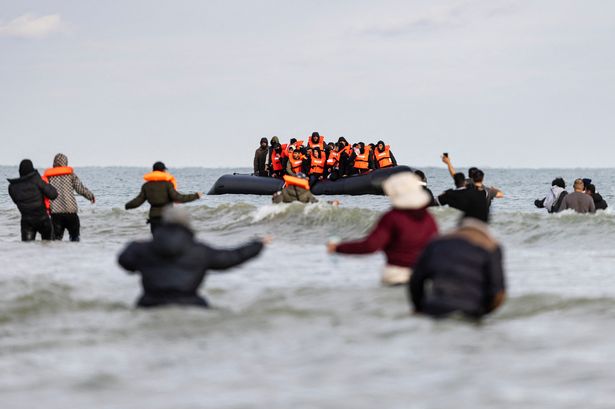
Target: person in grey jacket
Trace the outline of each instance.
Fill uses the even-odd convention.
[[[54,157],[53,163],[53,167],[46,170],[45,175],[51,185],[55,187],[58,192],[58,197],[50,203],[51,220],[53,224],[55,240],[62,240],[66,229],[68,232],[70,241],[77,242],[80,240],[80,221],[78,215],[78,208],[74,193],[75,192],[88,200],[93,204],[95,203],[95,197],[89,189],[85,187],[79,178],[68,165],[68,159],[66,155],[59,153]]]
[[[573,192],[565,196],[559,209],[561,211],[571,209],[578,213],[595,213],[596,210],[594,201],[591,196],[590,196],[585,193],[585,186],[582,179],[576,179],[573,186],[574,190]]]

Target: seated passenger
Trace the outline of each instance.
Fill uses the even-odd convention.
[[[164,209],[160,227],[154,232],[153,240],[132,242],[119,254],[118,263],[131,273],[140,272],[143,291],[137,303],[137,307],[153,307],[169,305],[208,307],[208,303],[204,297],[199,294],[199,289],[209,270],[226,270],[257,256],[269,239],[256,240],[234,249],[216,249],[196,240],[190,225],[189,213],[185,209],[169,206]]]
[[[536,207],[541,208],[547,209],[548,213],[555,213],[560,210],[561,204],[565,197],[568,193],[565,189],[566,185],[564,179],[559,177],[552,180],[552,185],[548,192],[546,197],[542,199],[536,199],[534,203]]]
[[[596,210],[604,210],[608,207],[607,203],[599,193],[596,193],[596,189],[594,185],[590,183],[586,187],[585,193],[592,197],[593,200],[595,205]]]
[[[359,175],[369,173],[374,167],[373,156],[369,147],[366,147],[364,143],[360,142],[359,144],[355,144],[356,146],[352,155],[350,158],[350,160],[353,165],[354,173]]]
[[[325,170],[325,178],[328,178],[334,181],[341,177],[340,172],[340,146],[344,144],[335,144],[332,149],[329,150],[327,156]]]
[[[286,169],[286,174],[291,176],[295,176],[299,173],[304,173],[304,158],[302,154],[300,149],[296,149],[293,144],[288,148],[291,153],[288,159]]]
[[[309,183],[311,187],[317,182],[323,180],[324,176],[325,160],[324,156],[321,151],[318,147],[313,147],[310,160]]]
[[[383,215],[369,235],[362,240],[337,244],[332,242],[327,243],[327,249],[329,253],[360,254],[366,254],[378,251],[384,251],[387,260],[387,264],[381,276],[381,283],[387,285],[397,285],[407,283],[417,260],[422,251],[431,239],[437,235],[437,224],[426,208],[429,204],[430,198],[423,188],[419,178],[411,172],[401,172],[386,179],[383,185],[383,190],[389,198],[393,208]]]
[[[571,193],[566,195],[563,200],[559,209],[561,211],[571,209],[578,213],[595,213],[596,210],[593,198],[585,194],[585,186],[582,179],[576,179],[573,186],[574,191]]]
[[[452,233],[441,237],[431,242],[426,248],[420,257],[413,272],[408,289],[410,298],[415,312],[441,318],[456,312],[461,313],[468,317],[477,319],[493,311],[503,303],[505,296],[505,281],[502,258],[502,251],[498,243],[491,235],[486,224],[475,219],[465,218],[458,229]]]
[[[376,168],[379,169],[397,166],[396,160],[393,154],[390,150],[389,145],[385,145],[382,140],[377,143],[374,151]]]

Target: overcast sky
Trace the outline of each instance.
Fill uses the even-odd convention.
[[[456,164],[498,167],[613,167],[615,150],[615,1],[542,0],[420,1],[152,1],[0,1],[0,164],[17,164],[24,156],[33,159],[38,167],[50,165],[54,153],[65,152],[73,165],[148,165],[162,159],[170,166],[250,166],[260,137],[301,138],[316,130],[333,140],[343,135],[352,141],[384,141],[390,144],[399,162],[416,166],[440,164],[439,153],[448,151]]]

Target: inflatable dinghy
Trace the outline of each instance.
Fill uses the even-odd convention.
[[[318,182],[311,188],[311,192],[315,195],[383,195],[382,185],[383,181],[391,175],[401,172],[413,171],[413,169],[407,166],[397,166],[390,168],[375,170],[368,174],[348,177],[339,179],[335,181],[327,180]],[[270,195],[282,189],[284,182],[280,179],[242,174],[228,174],[220,177],[209,191],[207,195],[238,194]]]

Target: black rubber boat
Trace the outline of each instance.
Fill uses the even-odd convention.
[[[413,169],[407,166],[398,166],[396,167],[376,170],[366,175],[354,176],[339,179],[335,181],[326,180],[317,183],[311,188],[311,192],[316,195],[364,195],[368,194],[377,195],[383,195],[382,185],[383,181],[388,177],[393,174],[406,171],[412,171]],[[261,177],[243,174],[228,174],[220,177],[212,187],[207,195],[236,194],[271,195],[282,189],[284,182],[280,179],[265,177]]]

